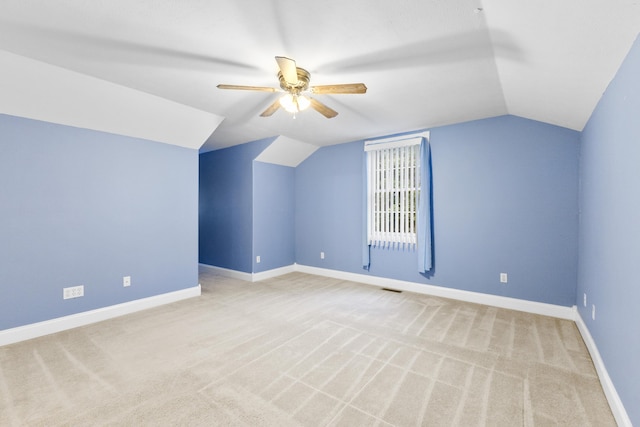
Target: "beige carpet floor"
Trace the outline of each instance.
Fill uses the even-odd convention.
[[[611,426],[615,423],[583,341],[573,322],[411,293],[396,293],[361,284],[295,273],[253,284],[201,271],[202,296],[104,322],[0,348],[0,426],[194,425],[211,426],[376,426]]]

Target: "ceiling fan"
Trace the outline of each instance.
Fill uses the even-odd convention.
[[[285,94],[270,105],[260,116],[265,117],[271,116],[281,107],[294,115],[298,112],[310,107],[322,114],[327,118],[332,118],[338,115],[336,111],[304,93],[308,91],[314,94],[366,94],[367,87],[362,83],[310,86],[310,73],[306,70],[297,66],[294,60],[285,57],[277,56],[275,58],[280,70],[278,74],[280,89],[271,87],[251,86],[220,84],[216,86],[220,89],[245,90],[269,92],[285,92]]]

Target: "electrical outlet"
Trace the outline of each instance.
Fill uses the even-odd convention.
[[[131,286],[131,276],[124,276],[123,279],[123,287],[127,287]]]
[[[261,262],[261,258],[258,254],[258,256],[256,256],[256,263],[260,263]]]
[[[69,299],[76,298],[84,296],[84,287],[85,286],[81,285],[79,286],[63,288],[63,299]]]
[[[595,320],[596,311],[595,304],[593,304],[592,307],[592,320]]]
[[[507,273],[500,273],[500,283],[506,283],[508,282],[508,278]]]
[[[584,307],[587,307],[587,295],[585,292],[583,295],[583,303]]]
[[[320,252],[320,259],[324,259],[325,258],[325,254],[324,252]]]

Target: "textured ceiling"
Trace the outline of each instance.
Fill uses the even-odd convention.
[[[122,86],[210,114],[212,124],[217,116],[224,119],[203,144],[204,151],[278,135],[320,146],[506,114],[511,114],[581,130],[640,30],[640,0],[632,0],[411,0],[324,0],[108,0],[98,1],[70,0],[3,0],[0,4],[0,50]],[[293,117],[281,109],[268,119],[258,116],[278,95],[271,93],[217,90],[218,83],[277,87],[275,55],[287,56],[311,72],[311,85],[363,82],[369,87],[365,95],[316,95],[318,99],[340,113],[330,120],[310,109]],[[94,119],[119,114],[103,106]],[[33,111],[25,116],[38,118],[40,102],[31,102]],[[154,120],[146,120],[141,125],[154,127]]]

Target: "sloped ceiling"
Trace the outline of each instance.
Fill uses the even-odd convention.
[[[223,119],[210,113],[113,83],[6,52],[0,50],[0,68],[2,75],[0,82],[0,112],[17,116],[151,140],[198,150]]]
[[[260,162],[276,164],[281,166],[296,167],[303,161],[319,148],[314,145],[294,140],[284,136],[279,136],[263,151],[259,155],[255,160]]]
[[[505,114],[512,114],[574,129],[581,130],[640,30],[640,1],[636,0],[445,0],[324,0],[136,0],[85,1],[79,0],[3,0],[0,4],[0,50],[110,82],[191,108],[223,120],[209,136],[201,137],[204,151],[280,135],[305,143],[321,146]],[[258,115],[278,97],[272,93],[217,90],[218,83],[278,87],[276,55],[288,56],[311,72],[311,85],[363,82],[369,87],[365,95],[317,95],[318,99],[340,113],[330,120],[311,110],[293,116],[279,109],[270,119]],[[37,119],[40,106],[35,101],[26,115]],[[105,121],[112,120],[117,111],[103,111]],[[175,117],[175,126],[180,127],[184,117]]]

